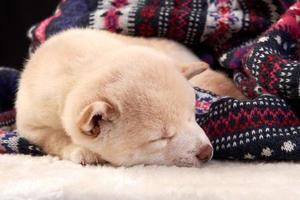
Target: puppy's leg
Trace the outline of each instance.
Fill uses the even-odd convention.
[[[186,64],[187,63],[179,65],[179,69],[184,76],[188,79],[190,79],[199,74],[203,72],[209,68],[208,64],[202,61],[197,61],[199,62],[193,62]]]
[[[57,156],[62,159],[70,160],[76,163],[79,163],[84,165],[89,164],[99,164],[104,163],[100,155],[93,152],[85,148],[72,143],[70,137],[65,134],[62,130],[56,130],[49,127],[31,127],[26,130],[26,133],[30,133],[25,135],[23,130],[23,136],[33,143],[38,145],[46,152],[51,155]]]
[[[247,100],[247,99],[242,93],[235,85],[233,81],[225,74],[221,72],[216,71],[209,69],[208,69],[193,77],[189,80],[192,85],[195,86],[211,91],[219,95],[224,96],[228,96],[241,100]]]

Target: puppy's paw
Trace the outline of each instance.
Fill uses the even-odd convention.
[[[89,150],[85,148],[81,147],[75,146],[65,152],[64,158],[68,159],[74,162],[85,166],[86,165],[94,165],[103,164],[106,162],[102,160],[100,155]]]

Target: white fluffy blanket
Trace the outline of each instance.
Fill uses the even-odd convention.
[[[205,165],[201,168],[186,168],[151,166],[138,166],[130,168],[115,168],[108,166],[91,166],[83,167],[67,161],[60,161],[55,158],[49,156],[41,157],[33,157],[21,155],[0,155],[0,200],[13,199],[47,199],[51,200],[62,199],[82,200],[89,199],[102,199],[106,200],[115,199],[120,199],[124,200],[131,199],[140,199],[144,200],[151,199],[182,199],[186,200],[201,199],[252,199],[282,199],[286,200],[291,199],[300,199],[300,164],[290,163],[278,163],[268,164],[258,163],[254,164],[246,163],[213,161]]]

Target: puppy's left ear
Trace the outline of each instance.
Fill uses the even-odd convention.
[[[112,121],[117,116],[117,112],[115,108],[110,104],[104,101],[97,101],[90,104],[83,109],[79,116],[78,121],[77,119],[77,124],[82,133],[88,136],[96,137],[100,134],[101,134],[103,127],[102,127],[104,122]]]
[[[200,74],[201,73],[209,68],[209,65],[206,63],[202,61],[198,61],[200,62],[194,62],[186,64],[187,63],[179,65],[179,69],[187,79],[190,79],[196,75]]]

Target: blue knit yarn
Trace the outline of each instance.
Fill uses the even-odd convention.
[[[0,112],[6,111],[12,109],[14,106],[15,96],[17,89],[18,79],[20,74],[17,70],[10,68],[4,67],[0,67]]]

